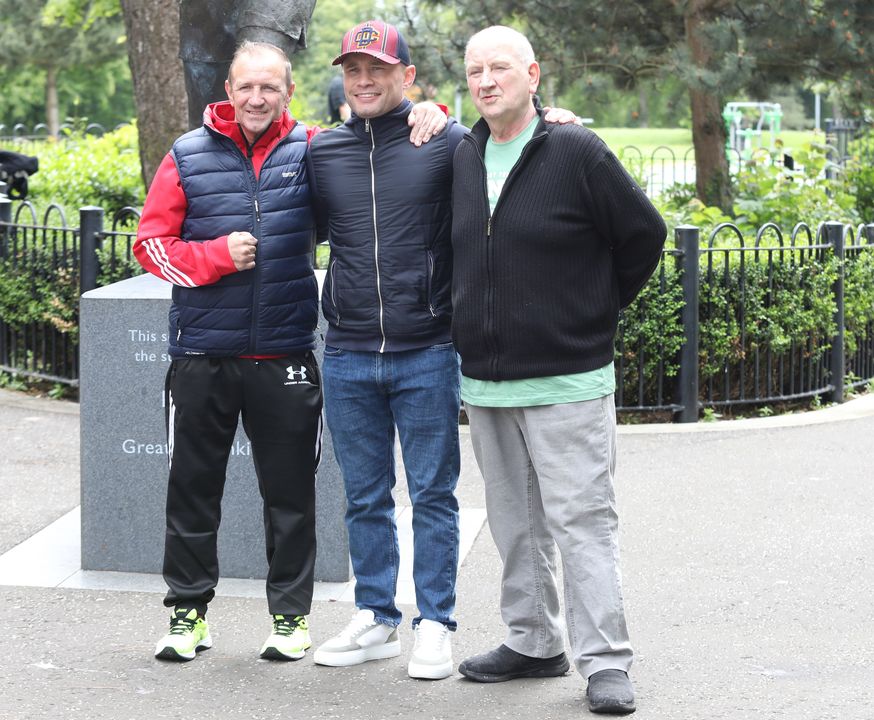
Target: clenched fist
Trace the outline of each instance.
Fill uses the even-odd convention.
[[[255,268],[256,247],[259,240],[248,232],[233,232],[228,235],[228,248],[232,259],[238,271]]]

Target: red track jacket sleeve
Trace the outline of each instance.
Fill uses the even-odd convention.
[[[187,242],[180,238],[182,226],[187,208],[187,203],[172,156],[168,154],[162,162],[151,184],[144,206],[133,251],[140,264],[151,273],[176,285],[191,287],[215,283],[223,276],[237,271],[229,253],[226,235],[204,242]]]

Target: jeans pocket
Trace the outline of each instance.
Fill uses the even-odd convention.
[[[431,346],[427,349],[434,351],[454,351],[454,343],[451,341],[448,342],[440,343]]]
[[[339,357],[344,354],[344,350],[333,346],[325,345],[324,352],[324,357]]]

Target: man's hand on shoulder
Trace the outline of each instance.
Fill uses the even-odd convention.
[[[248,232],[242,232],[239,231],[228,234],[228,249],[235,266],[238,271],[253,269],[255,265],[256,248],[258,241],[253,235]]]
[[[582,118],[578,117],[575,113],[567,109],[544,106],[543,110],[544,112],[543,118],[544,122],[558,124],[570,124],[583,125]]]
[[[410,142],[419,147],[441,132],[447,124],[447,113],[444,107],[429,101],[415,104],[408,117],[408,125],[412,128],[410,136]]]

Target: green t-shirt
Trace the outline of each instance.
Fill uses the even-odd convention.
[[[615,392],[615,376],[613,362],[601,368],[590,372],[527,379],[500,381],[490,381],[478,380],[462,376],[461,383],[461,399],[471,405],[487,407],[517,407],[555,404],[596,399]],[[529,125],[515,138],[505,143],[497,143],[490,137],[487,142],[485,153],[488,199],[493,213],[504,184],[507,178],[533,134],[539,119],[536,115]]]
[[[491,209],[493,213],[504,184],[513,167],[519,158],[525,146],[533,135],[540,116],[536,116],[529,124],[517,137],[505,143],[494,142],[491,135],[487,141],[484,160],[485,160],[488,197]]]
[[[568,403],[596,399],[615,392],[615,377],[614,366],[612,362],[601,368],[593,371],[574,374],[515,380],[497,381],[476,380],[462,375],[461,384],[461,398],[467,404],[485,407],[522,407]]]

